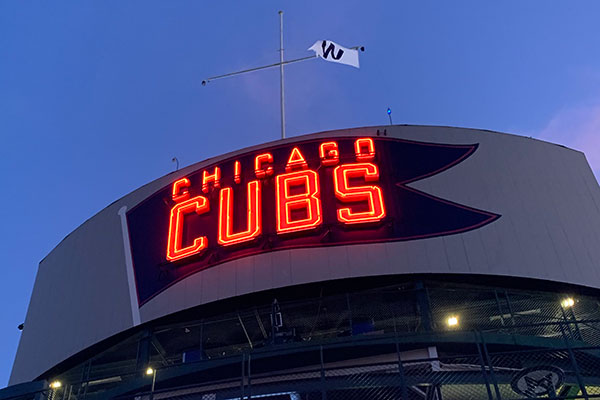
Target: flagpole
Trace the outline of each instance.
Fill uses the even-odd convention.
[[[284,92],[284,65],[283,32],[283,11],[279,11],[280,21],[280,74],[280,91],[281,113],[281,138],[285,140],[285,115]]]
[[[202,86],[206,86],[210,81],[244,74],[274,67],[279,66],[280,70],[280,101],[281,123],[281,138],[285,140],[285,102],[284,79],[284,65],[295,63],[312,59],[323,57],[323,54],[319,55],[318,51],[311,48],[307,50],[315,50],[315,55],[284,61],[283,32],[283,11],[279,11],[280,23],[280,46],[279,50],[280,54],[280,60],[278,63],[232,72],[207,78],[201,81]],[[364,46],[354,46],[349,49],[364,51]],[[356,65],[350,64],[358,68],[358,61]]]

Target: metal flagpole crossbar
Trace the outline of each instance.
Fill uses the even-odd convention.
[[[283,50],[283,11],[279,11],[280,21],[280,46],[279,50],[280,56],[280,61],[276,63],[229,73],[218,75],[204,79],[202,83],[203,86],[212,81],[262,70],[280,66],[280,86],[281,120],[281,138],[285,139],[285,113],[284,90],[284,65],[286,65],[303,61],[319,58],[318,54],[286,61],[284,61]],[[354,46],[349,49],[364,51],[364,47],[360,46]]]
[[[221,75],[210,77],[202,81],[202,85],[206,85],[208,82],[237,75],[243,74],[256,71],[285,65],[307,60],[313,59],[319,57],[316,55],[312,55],[306,57],[275,63],[269,65],[257,67],[239,71],[234,72]]]

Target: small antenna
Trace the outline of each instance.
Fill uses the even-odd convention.
[[[388,107],[387,110],[388,118],[389,116],[390,125],[393,125],[392,120],[392,115],[391,117],[392,112],[391,108]]]
[[[176,170],[174,171],[178,171],[179,169],[179,159],[178,161],[177,157],[173,157],[172,159],[173,160],[171,161],[176,163]]]

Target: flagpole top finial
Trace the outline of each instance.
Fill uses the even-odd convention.
[[[282,12],[284,11],[280,10],[278,12],[280,15],[284,13]]]

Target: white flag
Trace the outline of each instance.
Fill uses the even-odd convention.
[[[345,64],[359,68],[359,64],[358,49],[349,49],[341,46],[331,41],[325,40],[319,40],[307,50],[311,50],[315,52],[316,56],[322,58],[327,61]]]

